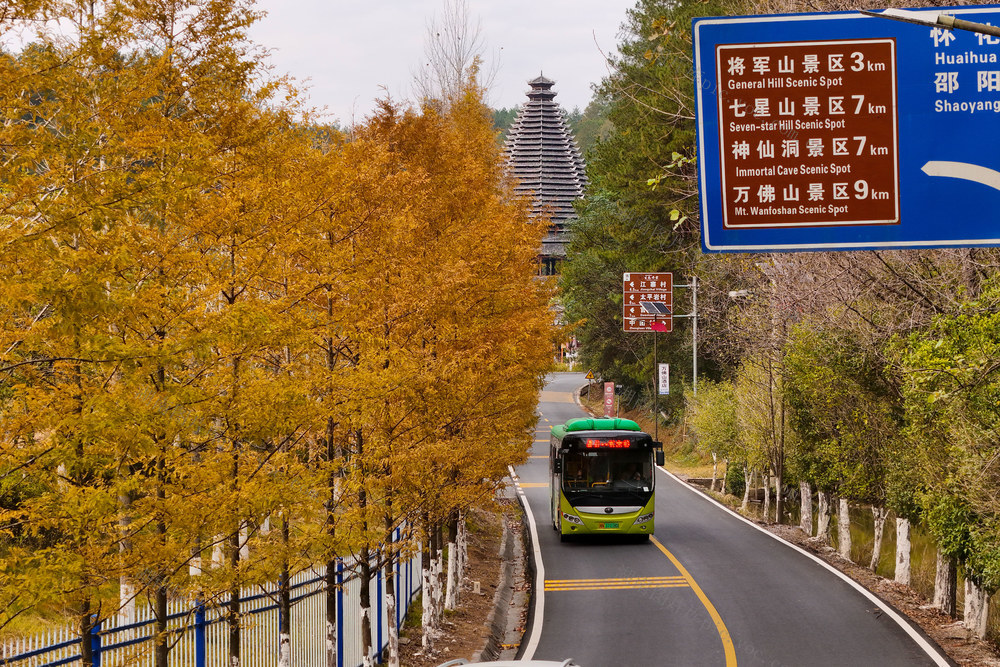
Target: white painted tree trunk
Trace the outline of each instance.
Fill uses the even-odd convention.
[[[716,482],[718,478],[718,460],[717,453],[713,451],[711,454],[713,462],[712,475],[710,490],[714,492],[716,489]]]
[[[212,568],[215,569],[223,566],[225,562],[225,552],[224,548],[225,538],[224,536],[216,536],[212,552]]]
[[[459,597],[460,599],[461,586],[464,581],[465,575],[465,571],[468,558],[468,537],[466,521],[464,512],[460,512],[458,523],[458,544],[457,577],[459,584]]]
[[[459,588],[458,575],[458,556],[457,537],[455,542],[448,542],[448,549],[446,588],[444,606],[445,610],[453,610],[457,608],[458,586]]]
[[[850,528],[849,505],[848,501],[840,497],[838,505],[838,553],[844,558],[851,562],[851,537]]]
[[[443,622],[444,602],[444,567],[443,548],[439,548],[436,553],[434,559],[435,588],[434,589],[434,626],[435,632],[440,631]],[[443,540],[438,542],[441,544]]]
[[[954,617],[956,612],[957,576],[956,567],[953,561],[947,557],[938,549],[936,555],[936,569],[933,605],[945,614]]]
[[[239,532],[240,550],[240,561],[243,562],[248,561],[250,556],[249,547],[249,533],[247,524],[244,521]]]
[[[290,634],[286,633],[281,633],[279,637],[279,646],[278,667],[291,667],[291,641]]]
[[[811,486],[808,481],[803,481],[799,483],[800,489],[800,529],[808,536],[812,536],[812,531],[813,518],[812,511],[812,495]]]
[[[873,515],[874,523],[874,539],[873,550],[869,566],[869,569],[875,572],[880,561],[886,520],[888,515],[888,510],[881,507],[872,506],[871,510]]]
[[[750,470],[748,466],[744,465],[744,492],[741,506],[741,510],[744,511],[748,510],[750,488],[752,480]]]
[[[136,623],[136,591],[134,586],[130,583],[130,579],[125,576],[121,576],[120,583],[118,621],[119,626],[126,625],[130,625]]]
[[[362,658],[362,667],[374,667],[374,646],[372,645],[367,653]],[[365,627],[369,622],[370,609],[367,607],[361,607],[360,614],[360,627]]]
[[[397,598],[395,589],[391,593],[387,593],[385,598],[386,602],[386,618],[389,619],[387,624],[388,634],[387,640],[386,660],[385,664],[389,667],[400,667],[399,639],[398,630],[395,620],[396,618]]]
[[[904,585],[910,585],[911,577],[911,556],[910,523],[908,519],[896,517],[896,549],[895,570],[894,581]]]
[[[831,513],[830,498],[826,491],[818,490],[817,493],[818,499],[816,536],[820,538],[828,545],[831,539],[830,534],[830,523]]]
[[[196,555],[190,558],[188,572],[189,570],[189,576],[193,577],[200,576],[203,572],[203,564],[201,555]]]
[[[981,639],[986,638],[988,610],[988,592],[975,584],[970,579],[966,578],[964,587],[965,595],[964,614],[963,623],[968,630]]]
[[[767,470],[763,475],[764,498],[763,509],[763,519],[765,523],[770,523],[771,499],[771,481],[770,470]]]
[[[337,667],[338,662],[337,651],[337,624],[327,620],[326,625],[326,645],[327,667]],[[326,595],[335,595],[337,592],[328,590]]]
[[[434,638],[433,603],[433,590],[434,586],[433,565],[421,569],[422,583],[421,606],[422,638],[422,647],[426,651],[432,647]]]

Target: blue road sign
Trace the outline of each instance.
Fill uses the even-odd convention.
[[[1000,244],[1000,38],[961,30],[948,30],[848,12],[839,13],[703,18],[693,20],[693,32],[702,240],[704,252],[747,252],[986,246]],[[933,9],[971,22],[1000,24],[1000,5]]]

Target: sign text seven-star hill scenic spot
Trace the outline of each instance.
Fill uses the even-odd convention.
[[[980,33],[919,25],[851,12],[703,18],[693,20],[702,245],[704,252],[748,252],[985,246],[1000,245],[1000,107],[1000,38]],[[934,9],[976,23],[1000,25],[1000,5]]]

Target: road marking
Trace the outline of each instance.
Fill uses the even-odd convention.
[[[574,396],[572,392],[561,392],[549,390],[541,390],[539,398],[539,402],[562,403],[574,403]]]
[[[680,587],[689,587],[688,581],[682,576],[644,577],[600,579],[552,580],[545,580],[545,591],[580,591],[642,589]]]
[[[525,482],[520,482],[519,485],[522,488],[537,488],[548,487],[550,483],[546,482],[531,483]]]
[[[535,573],[534,592],[534,609],[533,620],[528,643],[522,652],[521,660],[532,660],[541,636],[545,602],[544,585],[538,585],[544,581],[544,568],[539,541],[537,527],[533,514],[525,496],[518,476],[512,466],[508,466],[510,476],[515,485],[517,495],[527,520],[531,542]]]
[[[895,610],[870,591],[850,577],[817,556],[769,531],[756,524],[713,498],[696,489],[666,469],[660,466],[656,468],[671,478],[685,489],[717,507],[743,523],[811,560],[853,588],[861,595],[870,601],[899,626],[930,658],[938,667],[946,667],[952,664],[936,647],[931,645],[915,628],[915,624],[902,618]]]
[[[723,645],[727,667],[734,667],[737,663],[735,649],[730,634],[721,617],[706,595],[676,557],[661,543],[654,537],[650,535],[650,540],[668,557],[705,607],[716,626],[718,632]]]
[[[532,455],[528,457],[534,459],[547,459],[550,457],[547,455]]]

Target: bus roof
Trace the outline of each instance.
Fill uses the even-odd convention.
[[[553,434],[557,437],[564,437],[567,433],[585,431],[632,431],[641,432],[640,426],[633,420],[617,418],[576,418],[568,421],[564,424],[553,427]]]

